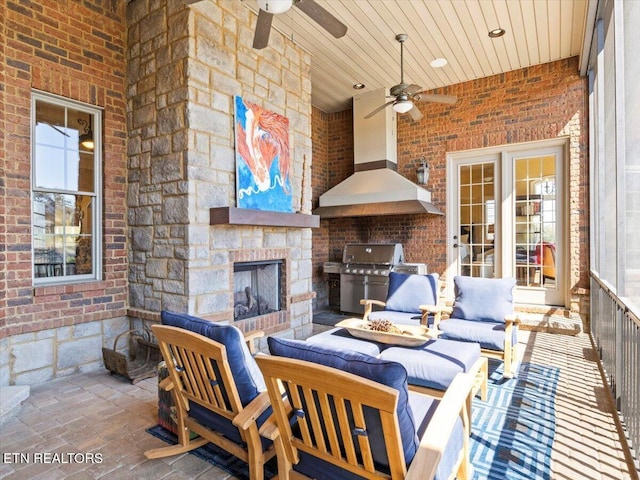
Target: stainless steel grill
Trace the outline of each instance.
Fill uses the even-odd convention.
[[[403,245],[398,243],[386,244],[368,244],[347,244],[343,250],[342,263],[336,262],[325,262],[324,267],[324,273],[336,277],[339,272],[339,303],[341,312],[364,314],[364,308],[360,303],[360,299],[373,299],[385,301],[387,296],[389,281],[389,274],[393,271],[410,274],[427,274],[427,264],[419,263],[404,263]]]

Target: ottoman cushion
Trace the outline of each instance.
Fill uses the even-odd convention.
[[[380,358],[402,364],[407,370],[409,384],[440,390],[446,390],[449,386],[458,372],[469,372],[480,357],[480,347],[477,343],[461,342],[438,339],[434,339],[421,346],[412,348],[400,347],[387,348],[381,353]]]

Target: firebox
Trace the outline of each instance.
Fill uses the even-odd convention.
[[[281,280],[282,260],[267,260],[265,261],[242,262],[234,263],[234,320],[236,321],[276,312],[281,310]]]

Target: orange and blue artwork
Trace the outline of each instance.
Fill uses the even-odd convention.
[[[291,180],[290,175],[289,122],[287,118],[248,101],[239,96],[235,96],[236,187],[237,193],[237,208],[243,208],[293,213]]]

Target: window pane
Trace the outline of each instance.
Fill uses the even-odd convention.
[[[51,147],[40,145],[36,145],[35,158],[35,188],[65,189],[65,151],[63,148]]]
[[[36,277],[55,277],[69,275],[91,273],[93,269],[91,248],[92,242],[92,231],[93,201],[92,197],[83,196],[43,193],[34,193],[34,271]],[[81,268],[77,271],[76,265],[78,261],[82,262]]]

